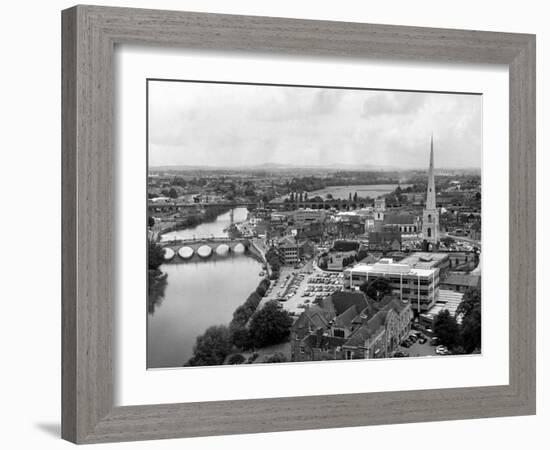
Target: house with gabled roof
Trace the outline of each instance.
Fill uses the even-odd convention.
[[[331,359],[361,359],[389,357],[398,347],[400,342],[409,334],[412,315],[411,304],[388,295],[377,303],[362,292],[338,292],[323,299],[318,305],[314,305],[305,310],[296,321],[291,331],[291,352],[293,361],[315,361]]]

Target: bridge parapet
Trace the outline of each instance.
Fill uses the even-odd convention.
[[[193,253],[197,252],[201,247],[205,246],[210,247],[211,250],[215,251],[222,246],[227,245],[229,251],[234,251],[239,244],[243,246],[245,250],[249,249],[251,247],[251,243],[249,239],[243,238],[229,239],[231,238],[203,238],[199,239],[183,239],[158,242],[164,248],[171,248],[175,253],[179,254],[180,249],[187,247],[193,250]]]
[[[225,244],[231,245],[241,243],[247,246],[251,241],[247,238],[240,238],[218,237],[213,237],[211,238],[182,239],[177,239],[166,241],[162,241],[158,243],[163,247],[173,246],[176,245],[183,246],[187,245],[191,246],[192,245]]]

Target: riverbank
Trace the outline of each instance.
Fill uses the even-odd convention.
[[[262,300],[270,286],[270,281],[264,277],[259,283],[255,290],[251,292],[247,299],[234,310],[231,321],[226,325],[217,325],[213,324],[208,327],[203,334],[198,336],[194,348],[194,354],[183,364],[187,366],[223,365],[229,355],[236,354],[249,350],[252,346],[251,338],[248,326],[252,317],[257,311]],[[205,337],[210,333],[215,334],[215,338],[210,337],[211,343],[207,345]]]
[[[193,348],[199,336],[214,324],[229,324],[236,308],[246,300],[257,287],[261,279],[259,275],[263,269],[257,254],[248,251],[241,254],[236,253],[223,256],[215,254],[205,259],[186,260],[174,263],[164,261],[159,270],[168,273],[166,286],[163,293],[154,303],[147,318],[147,367],[154,368],[181,367],[193,354]],[[213,237],[227,237],[226,229],[232,221],[237,222],[246,220],[248,212],[245,207],[237,207],[218,216],[215,221],[203,223],[195,228],[178,231],[165,235],[163,239],[204,239]]]
[[[160,223],[160,229],[156,230],[157,237],[160,239],[165,234],[176,231],[181,231],[195,228],[203,224],[215,222],[219,216],[228,212],[233,208],[230,206],[214,206],[203,209],[205,210],[198,214],[193,214],[183,219],[178,220],[174,223],[169,225],[163,226]]]

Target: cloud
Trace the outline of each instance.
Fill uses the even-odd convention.
[[[419,112],[426,100],[426,94],[414,92],[381,92],[368,97],[363,104],[363,117],[367,118],[380,115],[411,114]]]
[[[149,115],[150,165],[190,164],[235,166],[245,164],[255,165],[264,163],[333,165],[342,164],[366,164],[421,168],[427,166],[430,134],[434,133],[436,148],[436,165],[440,167],[481,167],[481,96],[452,94],[309,88],[181,82],[150,82]]]

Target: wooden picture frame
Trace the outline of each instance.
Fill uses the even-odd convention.
[[[76,6],[62,12],[62,208],[62,438],[77,443],[88,443],[325,428],[535,414],[535,39],[534,35],[320,21],[88,6]],[[497,386],[245,400],[114,407],[112,358],[114,285],[113,272],[113,140],[113,51],[116,43],[148,44],[199,49],[233,50],[359,58],[374,57],[428,61],[504,64],[509,68],[510,266],[509,293],[509,384]]]

